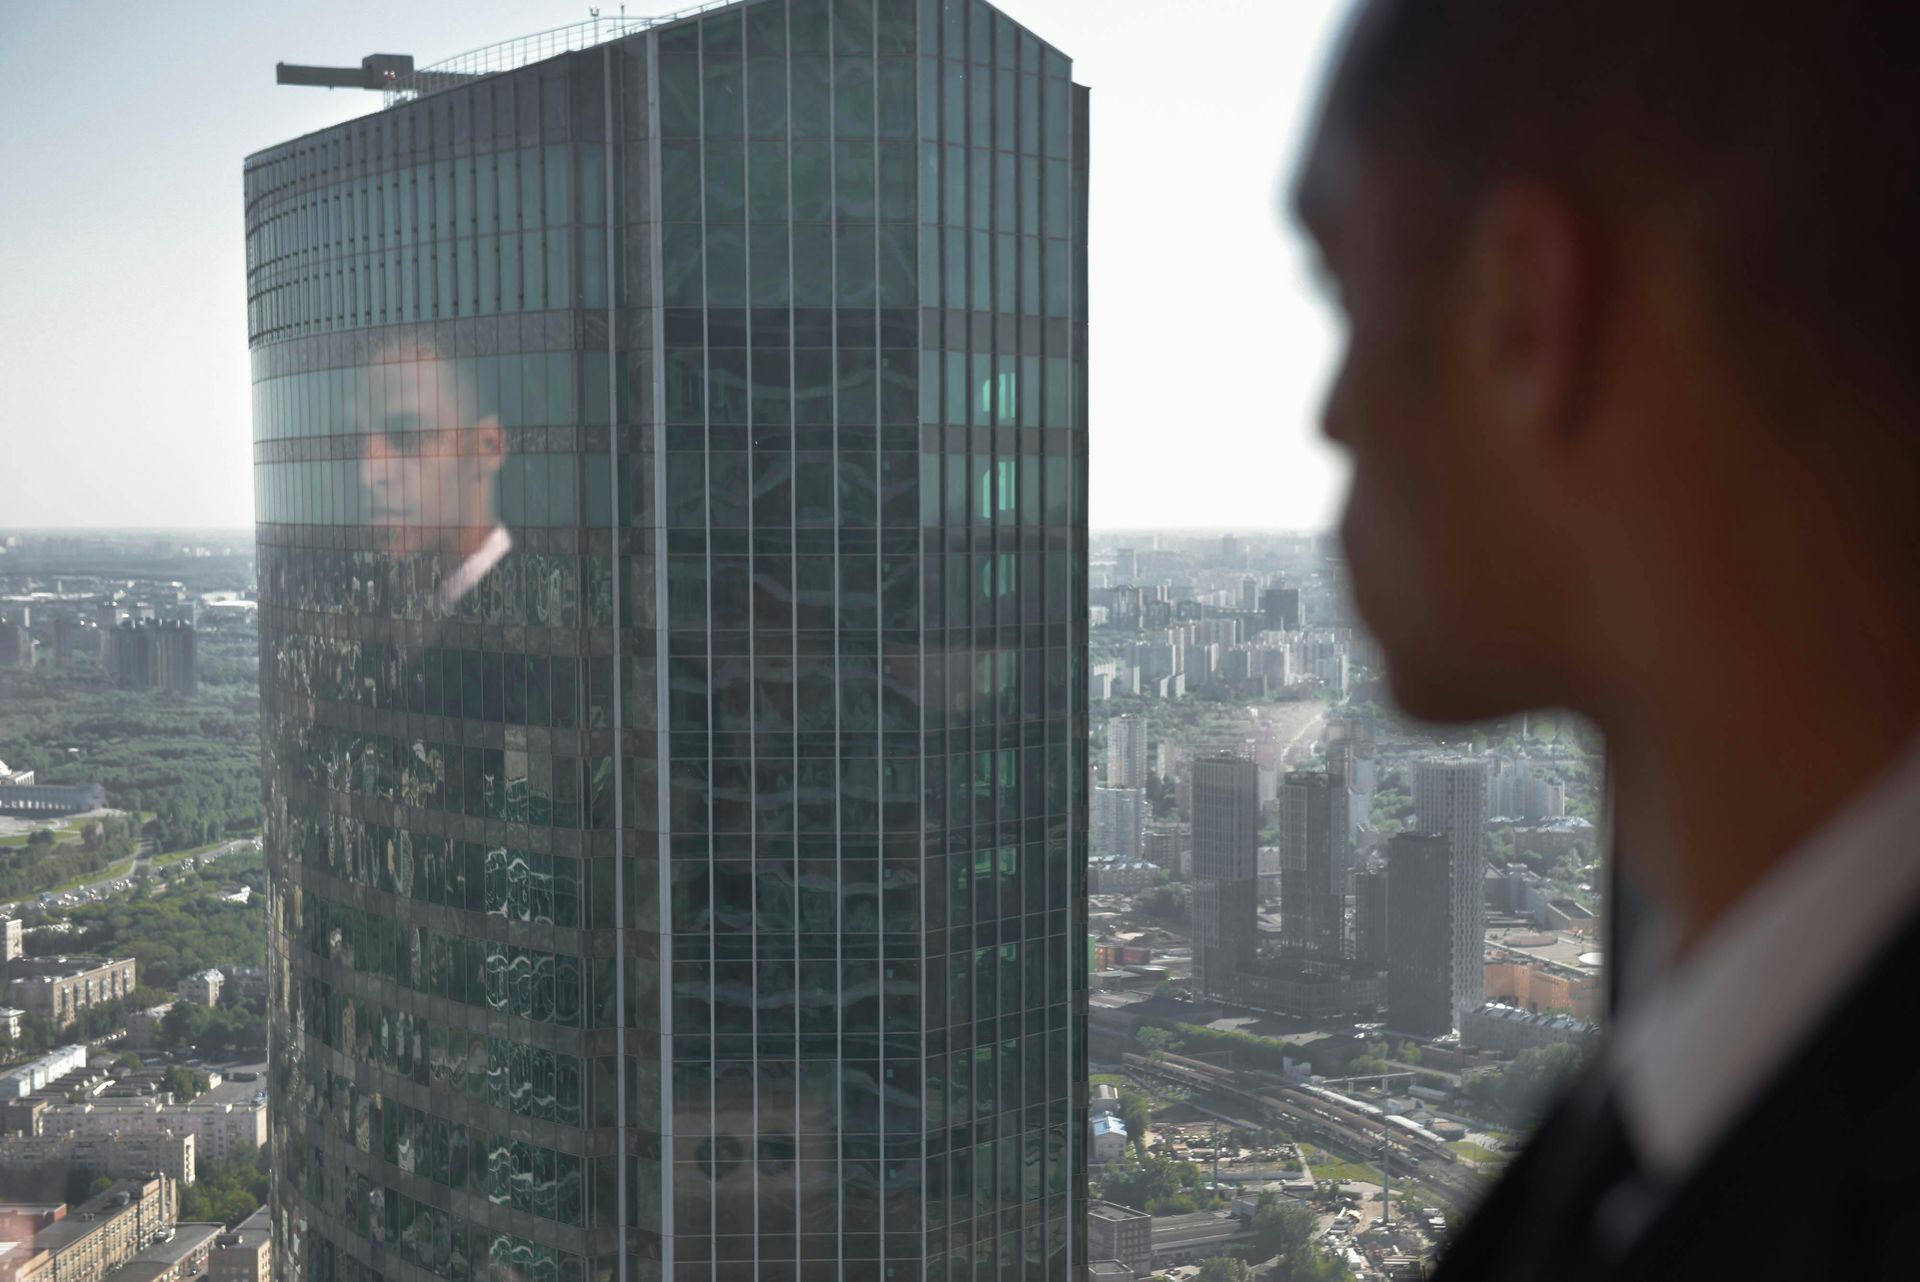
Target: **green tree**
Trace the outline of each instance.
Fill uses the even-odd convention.
[[[1195,1277],[1197,1282],[1252,1282],[1253,1274],[1246,1261],[1231,1257],[1215,1257],[1202,1263]]]
[[[223,1160],[199,1165],[196,1184],[180,1188],[179,1217],[181,1221],[220,1222],[231,1225],[245,1218],[265,1202],[270,1186],[268,1171],[268,1150],[264,1147],[255,1151],[235,1153]]]
[[[1155,1056],[1176,1051],[1182,1046],[1183,1042],[1179,1035],[1169,1029],[1156,1026],[1142,1026],[1135,1032],[1135,1040]]]
[[[176,1064],[168,1067],[162,1078],[163,1088],[172,1094],[177,1103],[188,1103],[208,1088],[209,1080],[205,1074],[185,1066]]]
[[[1315,1225],[1315,1215],[1305,1204],[1266,1193],[1261,1196],[1252,1220],[1253,1239],[1256,1250],[1262,1258],[1277,1256],[1291,1257],[1303,1250],[1311,1248]]]
[[[1119,1094],[1119,1116],[1127,1131],[1130,1143],[1137,1155],[1145,1157],[1146,1152],[1146,1138],[1149,1127],[1151,1110],[1149,1101],[1143,1094],[1122,1088]]]

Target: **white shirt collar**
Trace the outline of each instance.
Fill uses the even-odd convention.
[[[1856,801],[1828,820],[1739,902],[1664,977],[1644,986],[1620,1021],[1609,1044],[1608,1067],[1635,1152],[1648,1174],[1670,1180],[1684,1175],[1701,1159],[1911,914],[1920,898],[1920,861],[1912,851],[1912,835],[1920,824],[1920,745],[1913,747]]]
[[[474,589],[480,581],[512,548],[512,538],[504,526],[496,525],[481,546],[442,581],[435,595],[435,603],[441,613],[448,610]]]

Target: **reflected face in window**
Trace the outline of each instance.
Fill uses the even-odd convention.
[[[496,485],[505,451],[504,433],[490,408],[479,406],[472,388],[462,382],[453,362],[427,349],[388,349],[388,361],[368,367],[367,376],[382,393],[374,396],[371,420],[362,424],[366,440],[360,464],[368,517],[390,552],[411,548],[462,559],[478,549],[498,522]]]

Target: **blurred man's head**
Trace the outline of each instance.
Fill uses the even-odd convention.
[[[496,483],[505,453],[504,434],[491,408],[481,404],[473,380],[462,376],[456,361],[425,345],[395,344],[382,348],[365,372],[374,388],[372,421],[362,425],[367,438],[361,468],[368,499],[368,518],[388,549],[438,552],[457,561],[477,549],[498,522]]]
[[[1376,0],[1358,12],[1324,102],[1294,198],[1338,285],[1349,328],[1346,360],[1326,403],[1326,427],[1355,463],[1344,532],[1360,609],[1386,649],[1396,694],[1413,713],[1441,719],[1482,717],[1544,702],[1592,703],[1681,636],[1656,636],[1666,606],[1715,591],[1715,541],[1755,535],[1728,492],[1742,488],[1848,514],[1893,510],[1889,465],[1909,479],[1920,436],[1920,369],[1909,333],[1920,282],[1909,241],[1920,224],[1920,48],[1912,4],[1835,0],[1812,4],[1738,0]],[[1720,528],[1699,516],[1710,497]],[[1802,514],[1774,509],[1775,527]]]

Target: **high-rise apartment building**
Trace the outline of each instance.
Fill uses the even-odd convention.
[[[1257,763],[1247,757],[1219,755],[1195,758],[1192,766],[1193,948],[1195,990],[1204,996],[1226,996],[1236,991],[1235,979],[1252,971],[1256,958],[1258,891],[1257,853],[1260,824]]]
[[[1107,722],[1107,786],[1143,789],[1147,784],[1148,765],[1147,724],[1143,718],[1131,714],[1109,718]]]
[[[1290,952],[1331,961],[1344,957],[1343,926],[1347,855],[1346,784],[1341,776],[1325,771],[1289,771],[1282,780],[1277,793],[1281,891],[1281,943]]]
[[[1386,901],[1387,1023],[1390,1030],[1423,1036],[1442,1035],[1454,1026],[1454,862],[1450,840],[1442,835],[1398,834],[1387,845]]]
[[[601,19],[603,43],[516,67],[517,47],[398,79],[389,110],[261,152],[246,163],[271,941],[275,1270],[282,1282],[727,1279],[1070,1278],[1085,1261],[1086,468],[1086,98],[1064,55],[989,6],[960,0],[755,0],[663,22]]]
[[[1292,631],[1300,629],[1305,622],[1301,604],[1301,594],[1299,589],[1276,586],[1266,589],[1261,598],[1264,628],[1269,631]]]
[[[1484,986],[1485,897],[1483,888],[1487,787],[1487,767],[1484,758],[1446,757],[1416,763],[1414,798],[1417,831],[1442,836],[1449,842],[1452,864],[1452,999],[1456,1028],[1460,1017],[1482,1005]]]
[[[119,687],[130,689],[157,689],[191,695],[197,688],[197,634],[192,626],[183,622],[128,620],[103,633],[102,666]]]

